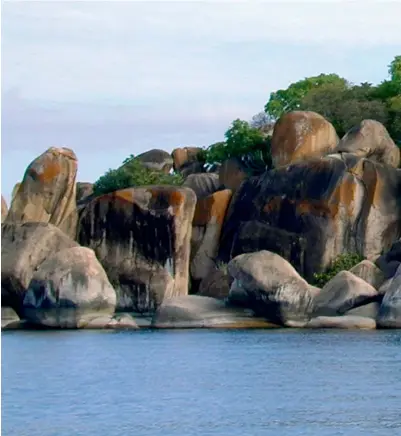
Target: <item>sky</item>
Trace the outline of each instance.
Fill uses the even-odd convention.
[[[1,191],[9,205],[14,184],[22,180],[27,165],[50,146],[65,146],[73,149],[78,158],[78,181],[93,182],[108,169],[118,167],[127,156],[155,148],[169,151],[182,146],[206,146],[224,139],[224,133],[235,118],[248,120],[262,110],[271,93],[307,76],[334,72],[355,83],[367,82],[378,83],[388,77],[388,65],[395,56],[401,54],[401,35],[399,24],[401,1],[374,1],[256,2],[208,2],[64,1],[54,0],[50,2],[9,0],[2,2],[1,21],[2,78],[1,83]]]

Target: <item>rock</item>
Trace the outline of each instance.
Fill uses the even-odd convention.
[[[212,173],[202,173],[200,174],[193,174],[188,176],[184,182],[183,186],[191,189],[195,192],[198,200],[207,197],[212,194],[219,190],[219,178],[218,174]]]
[[[85,329],[97,329],[130,330],[135,330],[139,329],[139,328],[133,317],[128,314],[118,314],[114,316],[106,316],[106,315],[92,319],[86,324],[84,326]]]
[[[59,148],[51,147],[28,166],[21,184],[12,201],[7,218],[4,222],[11,223],[40,222],[53,224],[75,239],[77,217],[76,194],[76,186],[75,181],[77,170],[77,159],[73,151],[67,148]]]
[[[173,162],[174,162],[173,166],[175,171],[179,171],[181,173],[184,168],[188,168],[193,164],[198,164],[202,166],[200,160],[203,149],[198,147],[186,147],[182,148],[178,148],[173,150],[172,154]]]
[[[76,185],[76,202],[79,203],[83,201],[89,197],[92,196],[93,192],[93,188],[94,184],[93,183],[85,182],[77,182]]]
[[[21,182],[17,182],[14,187],[12,191],[11,200],[12,201],[17,193],[21,185]]]
[[[235,281],[232,286],[233,296],[230,289],[229,301],[238,305],[238,300],[252,310],[259,316],[263,316],[271,322],[288,326],[301,326],[308,321],[312,313],[314,296],[316,292],[315,288],[311,288],[308,284],[285,259],[274,253],[266,251],[261,251],[256,253],[244,254],[236,257],[228,265],[229,272]]]
[[[382,302],[380,307],[379,312],[377,319],[377,323],[379,327],[384,328],[401,328],[401,265],[394,276],[389,283],[386,283],[386,291]]]
[[[227,209],[231,199],[232,194],[230,190],[223,190],[215,193],[205,198],[198,199],[193,220],[193,225],[191,241],[191,262],[190,267],[191,277],[196,280],[203,280],[214,269],[215,261],[218,251],[218,246],[222,227]]]
[[[348,271],[342,271],[329,281],[314,298],[314,306],[313,313],[314,317],[323,316],[335,316],[342,315],[348,311],[359,306],[378,301],[379,295],[377,291],[369,284],[360,278]]]
[[[377,318],[381,302],[372,302],[374,303],[369,303],[355,308],[347,311],[345,313],[346,316],[350,315],[351,316],[358,316],[366,318],[370,318],[376,320]]]
[[[322,271],[339,255],[345,252],[361,254],[369,260],[376,259],[382,251],[387,251],[395,239],[399,238],[401,231],[401,199],[398,188],[401,184],[401,171],[366,159],[330,156],[296,163],[270,171],[259,177],[252,177],[243,183],[233,198],[223,226],[219,252],[219,259],[227,263],[233,255],[233,245],[238,240],[237,236],[247,222],[258,223],[258,230],[252,237],[252,245],[270,251],[275,251],[277,246],[281,245],[280,254],[291,255],[291,263],[296,257],[293,252],[299,252],[299,257],[303,256],[303,275],[308,281],[313,278],[314,273]],[[293,236],[287,238],[283,232],[281,240],[273,235],[276,228]],[[297,241],[297,236],[303,240],[302,247],[296,248],[291,245]],[[235,255],[241,254],[237,248]],[[293,263],[299,264],[299,259]]]
[[[23,302],[23,310],[24,318],[34,324],[55,328],[83,328],[94,319],[100,316],[110,316],[114,314],[116,303],[116,294],[108,279],[106,274],[92,250],[84,247],[73,247],[58,252],[42,263],[34,273]]]
[[[58,228],[50,224],[29,222],[24,224],[12,223],[6,223],[2,225],[1,266],[2,305],[11,307],[21,316],[22,302],[34,273],[41,264],[47,259],[56,253],[62,250],[78,246],[79,245]]]
[[[1,222],[3,223],[6,218],[8,213],[8,209],[7,204],[3,196],[1,196]]]
[[[222,301],[213,298],[194,295],[189,295],[166,300],[156,312],[152,321],[152,327],[157,328],[267,328],[278,327],[262,319],[254,317],[252,311],[229,307]]]
[[[400,151],[391,138],[387,130],[383,124],[377,121],[368,119],[363,121],[358,125],[350,129],[340,141],[335,150],[338,153],[346,152],[377,161],[377,162],[398,168],[400,163]]]
[[[363,260],[363,261],[359,263],[349,270],[349,272],[360,278],[371,285],[377,290],[384,283],[385,279],[383,272],[373,263],[367,260]]]
[[[173,159],[169,153],[163,150],[157,149],[153,149],[137,156],[137,158],[143,165],[145,167],[151,170],[161,171],[168,175],[173,167]]]
[[[1,306],[1,326],[2,330],[18,329],[22,327],[20,318],[14,310],[10,307]]]
[[[385,279],[389,279],[394,276],[398,268],[401,263],[401,239],[399,239],[393,243],[388,251],[377,258],[375,263],[380,269],[383,272]]]
[[[330,122],[320,115],[314,112],[306,111],[293,111],[282,115],[275,125],[271,145],[272,158],[274,167],[278,167],[313,157],[322,156],[335,149],[338,142],[338,137],[334,128]]]
[[[195,193],[191,189],[168,186],[151,186],[140,188],[129,188],[95,198],[85,206],[80,215],[78,237],[80,243],[93,249],[104,268],[110,281],[117,292],[117,310],[142,313],[153,312],[163,299],[188,294],[188,278],[190,255],[190,244],[196,200]]]
[[[211,297],[222,300],[226,299],[229,295],[230,291],[231,281],[227,271],[226,272],[221,269],[213,269],[201,282],[199,288],[198,295],[202,296]]]
[[[229,189],[234,192],[239,188],[241,184],[248,176],[246,172],[243,168],[239,160],[235,158],[231,158],[223,162],[223,163],[219,170],[219,184],[227,189]]]
[[[362,316],[350,316],[336,316],[330,317],[322,316],[311,319],[305,326],[305,328],[316,328],[321,329],[325,328],[352,329],[376,329],[376,323],[374,319],[362,317]]]

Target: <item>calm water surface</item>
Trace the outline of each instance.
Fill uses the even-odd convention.
[[[2,436],[123,436],[127,435],[142,436],[205,436],[314,435],[318,436],[345,435],[401,435],[401,331],[371,331],[367,332],[278,330],[274,331],[176,331],[102,332],[91,331],[31,332],[2,332]]]

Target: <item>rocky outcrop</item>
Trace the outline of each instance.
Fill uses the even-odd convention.
[[[382,290],[385,291],[383,300],[379,310],[379,313],[377,319],[378,326],[384,328],[401,328],[401,266],[399,266],[395,275],[389,282],[385,284],[385,289]]]
[[[213,298],[193,295],[178,297],[166,300],[160,307],[155,314],[152,321],[152,327],[157,328],[262,328],[271,328],[277,326],[261,318],[254,317],[253,312],[242,309],[227,306],[224,302]]]
[[[79,245],[58,228],[50,224],[29,222],[24,224],[10,223],[2,224],[1,266],[2,305],[11,307],[21,316],[22,303],[31,280],[35,272],[43,262],[56,253],[62,250],[76,247]]]
[[[216,192],[220,187],[218,174],[214,173],[202,173],[198,174],[193,174],[188,176],[185,181],[183,186],[191,189],[195,192],[198,200],[207,197],[212,194]]]
[[[17,182],[14,186],[13,191],[12,189],[11,201],[13,200],[15,196],[18,191],[20,186],[21,186],[21,182]]]
[[[95,198],[81,211],[77,238],[80,243],[93,249],[104,268],[117,294],[117,310],[132,311],[142,313],[154,312],[164,299],[187,294],[192,224],[195,209],[196,197],[192,190],[185,188],[149,186],[145,188],[129,188]]]
[[[23,314],[25,319],[31,323],[54,328],[82,328],[101,315],[111,317],[114,313],[116,302],[116,294],[93,251],[84,247],[72,247],[58,252],[41,263],[34,273],[23,301]]]
[[[391,279],[395,275],[398,268],[401,264],[401,239],[399,239],[393,243],[388,251],[382,255],[377,258],[375,263],[380,269],[383,273],[385,279]]]
[[[198,199],[193,220],[193,225],[191,241],[191,265],[190,269],[192,280],[199,281],[204,279],[214,268],[218,250],[218,246],[222,227],[227,209],[229,205],[232,194],[230,190],[222,190],[202,199]]]
[[[87,199],[92,196],[93,192],[93,188],[94,184],[93,183],[85,182],[77,182],[76,185],[76,200],[77,204]]]
[[[377,121],[373,120],[363,120],[360,124],[354,127],[347,132],[336,147],[335,152],[340,153],[351,153],[358,156],[367,158],[393,167],[398,168],[400,163],[400,151],[393,141],[384,125]]]
[[[2,222],[6,219],[8,212],[8,207],[6,202],[3,196],[1,196],[1,222]]]
[[[294,111],[282,115],[275,125],[271,145],[272,158],[274,167],[278,167],[313,157],[322,156],[335,149],[338,142],[338,137],[334,128],[325,118],[315,112],[305,111]]]
[[[169,173],[173,167],[173,159],[169,153],[163,150],[157,149],[153,149],[141,154],[136,157],[143,165],[145,167],[151,170],[160,171],[166,174],[170,174]]]
[[[11,223],[40,222],[53,224],[71,237],[75,237],[77,217],[76,198],[76,186],[75,181],[77,170],[77,159],[73,151],[69,149],[52,147],[37,158],[28,166],[21,184],[12,201],[6,222]]]
[[[313,311],[315,297],[318,289],[311,287],[307,283],[285,259],[274,253],[266,251],[240,255],[233,259],[228,266],[229,273],[234,279],[228,300],[233,304],[237,304],[252,309],[257,315],[262,316],[274,323],[291,327],[302,326],[309,321]]]
[[[201,282],[197,294],[201,296],[205,296],[214,298],[224,300],[229,296],[230,291],[231,281],[227,271],[225,271],[219,268],[214,268]]]
[[[395,239],[399,238],[401,231],[401,198],[399,194],[401,187],[401,173],[396,169],[362,158],[336,155],[296,163],[267,172],[262,177],[254,177],[244,181],[233,199],[223,228],[220,246],[219,258],[226,262],[230,260],[233,250],[233,246],[245,223],[252,222],[252,228],[258,229],[252,237],[252,245],[268,250],[277,250],[276,245],[282,245],[280,253],[296,265],[302,260],[294,261],[292,253],[303,256],[302,275],[309,281],[314,273],[323,270],[339,255],[345,252],[358,253],[370,260],[377,258],[383,250],[387,250]],[[269,235],[269,227],[287,232],[293,236],[283,236],[279,242]],[[303,247],[292,251],[292,242],[301,245],[301,238]],[[237,248],[235,254],[241,254]],[[257,235],[260,229],[259,241]]]
[[[349,315],[345,316],[339,316],[327,317],[323,316],[314,318],[309,321],[305,326],[305,328],[309,328],[326,329],[330,328],[345,329],[357,329],[370,330],[376,328],[376,323],[374,319],[364,317],[360,316],[354,316]]]
[[[234,157],[223,162],[219,170],[219,184],[227,189],[229,189],[234,192],[238,189],[243,181],[248,178],[248,174],[242,166],[240,161]]]
[[[377,290],[385,282],[385,277],[383,273],[375,264],[368,260],[364,260],[359,263],[349,270],[349,272],[360,278],[372,286]]]
[[[203,151],[202,148],[196,147],[186,147],[173,150],[172,156],[174,163],[173,167],[175,171],[177,171],[182,174],[184,178],[188,177],[191,174],[201,173],[204,172],[203,163],[201,159],[201,155]]]

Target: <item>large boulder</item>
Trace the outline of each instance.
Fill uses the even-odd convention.
[[[168,175],[173,167],[173,159],[169,153],[163,150],[159,149],[152,149],[137,156],[137,158],[143,165],[145,167],[151,170],[160,171]]]
[[[1,196],[1,222],[2,222],[6,219],[8,212],[8,207],[6,202],[3,196]]]
[[[29,222],[40,222],[53,224],[71,237],[75,237],[77,217],[76,194],[76,185],[75,181],[77,170],[77,159],[73,151],[67,148],[59,148],[51,147],[28,166],[21,184],[12,201],[8,215],[5,221],[9,223],[16,222],[22,223]]]
[[[349,130],[340,141],[334,152],[343,153],[351,153],[359,156],[368,158],[393,167],[398,168],[400,163],[400,151],[390,136],[387,130],[383,124],[377,121],[368,119],[363,121],[358,125]]]
[[[200,173],[204,172],[202,159],[201,158],[204,149],[197,147],[185,147],[181,148],[174,149],[172,153],[172,157],[174,162],[173,166],[175,171],[180,172],[185,178],[191,174]]]
[[[227,271],[225,271],[223,267],[218,267],[210,271],[208,275],[201,281],[197,294],[203,296],[211,297],[219,299],[224,300],[229,296],[231,283],[231,279]]]
[[[161,306],[159,307],[152,320],[152,327],[157,328],[240,328],[271,328],[277,326],[261,318],[255,317],[252,311],[227,306],[223,301],[208,297],[193,295],[188,295],[165,300]]]
[[[92,196],[94,184],[93,183],[85,182],[77,182],[76,185],[76,200],[77,204],[87,199]]]
[[[2,225],[1,244],[1,273],[2,305],[11,307],[20,315],[24,297],[34,273],[43,262],[56,253],[62,250],[79,246],[79,245],[58,228],[50,224],[29,222],[24,224],[12,223],[7,223]]]
[[[350,269],[349,272],[362,279],[368,283],[376,289],[379,289],[384,282],[385,281],[385,277],[382,271],[372,262],[368,260],[364,260],[359,263]]]
[[[220,188],[219,178],[218,174],[214,173],[202,173],[198,174],[192,174],[188,176],[182,186],[192,189],[195,193],[198,200],[207,197],[212,194],[216,192]]]
[[[220,185],[234,192],[238,189],[243,181],[249,176],[241,164],[240,160],[235,158],[231,158],[223,162],[219,170],[219,181]]]
[[[401,239],[399,239],[393,243],[388,251],[380,256],[376,259],[375,263],[380,269],[383,273],[385,279],[391,279],[395,274],[398,268],[401,263]]]
[[[191,189],[168,186],[150,186],[141,188],[129,188],[95,198],[84,207],[80,215],[78,231],[78,239],[80,243],[93,249],[104,268],[117,294],[117,310],[132,311],[143,313],[153,312],[163,299],[188,293],[188,279],[192,225],[196,202],[196,196]]]
[[[190,270],[192,279],[199,281],[205,278],[214,268],[218,250],[220,235],[226,212],[230,202],[232,194],[230,190],[223,190],[215,193],[205,198],[198,199],[193,220],[193,227],[191,241],[191,263]]]
[[[54,328],[81,328],[100,316],[112,316],[115,310],[116,302],[116,294],[108,279],[106,274],[92,250],[84,247],[72,247],[58,252],[44,261],[34,273],[23,301],[23,314],[25,319],[31,323]]]
[[[11,200],[11,202],[14,198],[19,189],[20,185],[21,187],[21,182],[17,182],[14,186],[12,191]]]
[[[377,321],[378,326],[384,328],[401,328],[401,266],[399,266],[397,271],[395,275],[389,282],[385,284],[386,289],[382,303],[380,307],[378,316]]]
[[[229,301],[236,305],[240,301],[240,305],[252,309],[257,315],[262,316],[274,323],[289,326],[303,326],[310,318],[312,314],[314,297],[319,290],[310,286],[285,259],[274,253],[266,251],[261,251],[256,253],[243,254],[233,259],[228,266],[229,273],[235,280],[232,286],[233,294],[230,289]]]
[[[323,117],[315,112],[305,111],[294,111],[282,115],[275,125],[271,143],[272,158],[274,167],[278,167],[292,163],[301,160],[324,155],[333,150],[336,146],[338,142],[338,137],[333,125]]]
[[[330,317],[322,316],[311,319],[305,326],[305,328],[328,329],[328,328],[347,329],[357,329],[370,330],[376,328],[376,323],[374,319],[361,316],[355,316],[347,315],[345,316],[334,316]]]
[[[241,238],[245,223],[253,222],[247,231],[248,235],[255,229],[250,246],[276,252],[277,246],[281,246],[279,252],[298,267],[301,261],[298,257],[303,257],[301,274],[308,280],[312,279],[314,273],[322,271],[339,255],[345,252],[358,253],[370,260],[377,258],[382,251],[388,250],[394,240],[401,236],[401,198],[399,194],[401,187],[401,172],[391,167],[385,166],[364,158],[337,155],[321,158],[311,159],[272,170],[259,177],[253,177],[243,182],[233,199],[223,227],[220,245],[219,258],[227,263],[232,257],[234,244]],[[235,251],[235,255],[239,255],[241,250],[248,250],[243,243]],[[281,234],[274,238],[274,228],[286,232]]]
[[[345,314],[348,311],[357,307],[381,300],[381,298],[376,290],[369,284],[360,278],[348,271],[342,271],[334,277],[322,288],[320,292],[315,295],[313,303],[313,313],[314,317],[323,316],[337,316]]]

